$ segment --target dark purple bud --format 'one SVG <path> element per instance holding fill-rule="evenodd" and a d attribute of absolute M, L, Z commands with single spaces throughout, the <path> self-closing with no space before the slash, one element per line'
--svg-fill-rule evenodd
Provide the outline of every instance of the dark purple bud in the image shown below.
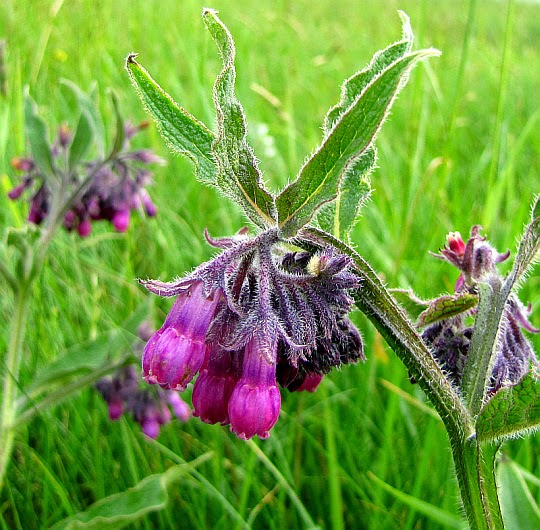
<path fill-rule="evenodd" d="M 124 409 L 122 400 L 118 398 L 117 398 L 112 401 L 109 402 L 108 406 L 109 418 L 112 420 L 116 420 L 120 418 L 123 413 L 123 409 Z"/>
<path fill-rule="evenodd" d="M 202 282 L 198 281 L 192 284 L 190 288 L 178 296 L 163 326 L 154 334 L 145 347 L 142 364 L 144 378 L 148 383 L 158 384 L 167 389 L 183 391 L 204 363 L 206 346 L 205 342 L 206 334 L 220 298 L 220 292 L 213 292 L 209 298 L 204 296 Z"/>
<path fill-rule="evenodd" d="M 306 391 L 311 393 L 315 392 L 319 385 L 322 381 L 325 375 L 312 372 L 310 373 L 306 373 L 304 380 L 300 386 L 298 387 L 296 391 Z"/>
<path fill-rule="evenodd" d="M 194 408 L 193 415 L 200 418 L 203 422 L 211 424 L 219 423 L 225 425 L 230 424 L 228 409 L 229 401 L 233 391 L 238 381 L 238 376 L 235 372 L 230 352 L 222 351 L 212 351 L 210 347 L 208 353 L 209 359 L 207 365 L 202 371 L 195 382 L 192 397 L 192 401 Z"/>
<path fill-rule="evenodd" d="M 90 235 L 92 227 L 90 221 L 87 217 L 86 219 L 81 220 L 77 227 L 77 231 L 80 237 L 84 238 Z"/>
<path fill-rule="evenodd" d="M 266 336 L 261 339 L 260 334 L 255 334 L 245 347 L 244 359 L 242 369 L 242 376 L 234 389 L 230 399 L 228 409 L 232 432 L 242 439 L 247 440 L 257 435 L 262 439 L 269 438 L 270 430 L 278 420 L 281 403 L 281 397 L 276 381 L 276 362 L 268 359 L 268 346 L 273 347 L 273 355 L 275 360 L 277 345 L 277 341 L 272 345 L 267 345 Z"/>

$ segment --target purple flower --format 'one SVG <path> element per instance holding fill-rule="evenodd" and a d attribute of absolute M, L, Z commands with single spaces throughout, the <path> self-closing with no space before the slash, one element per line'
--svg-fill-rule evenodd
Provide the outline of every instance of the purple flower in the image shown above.
<path fill-rule="evenodd" d="M 540 332 L 529 323 L 530 306 L 525 309 L 515 294 L 511 294 L 507 300 L 503 315 L 495 357 L 489 392 L 493 394 L 502 387 L 515 384 L 529 371 L 531 364 L 540 366 L 530 343 L 523 334 L 522 329 L 532 332 Z M 499 282 L 503 279 L 495 266 L 509 257 L 509 252 L 501 254 L 479 235 L 480 226 L 474 226 L 471 230 L 471 236 L 465 245 L 459 232 L 450 233 L 447 237 L 448 247 L 444 247 L 436 256 L 456 266 L 461 272 L 455 287 L 455 292 L 465 292 L 476 293 L 477 283 L 481 281 L 489 282 L 495 279 Z M 467 324 L 467 317 L 474 315 L 475 309 L 449 318 L 442 319 L 425 328 L 422 334 L 424 341 L 430 346 L 434 357 L 454 385 L 460 385 L 466 361 L 475 327 Z"/>
<path fill-rule="evenodd" d="M 157 295 L 177 297 L 163 327 L 148 341 L 143 358 L 143 375 L 148 382 L 183 391 L 198 370 L 199 376 L 194 385 L 192 397 L 195 416 L 208 423 L 231 424 L 231 430 L 244 440 L 256 435 L 265 439 L 278 419 L 281 401 L 278 383 L 290 390 L 314 391 L 323 378 L 332 368 L 364 358 L 360 333 L 347 317 L 353 302 L 348 290 L 360 287 L 360 280 L 352 271 L 352 261 L 330 246 L 311 252 L 292 252 L 285 250 L 277 230 L 270 229 L 251 239 L 243 229 L 234 237 L 214 239 L 206 234 L 208 243 L 224 251 L 210 261 L 201 265 L 185 278 L 169 283 L 152 280 L 140 282 Z"/>
<path fill-rule="evenodd" d="M 228 408 L 231 395 L 239 379 L 238 371 L 234 366 L 232 353 L 223 350 L 215 349 L 208 345 L 208 361 L 206 366 L 200 373 L 194 385 L 192 397 L 192 402 L 194 409 L 193 415 L 200 418 L 203 422 L 213 424 L 218 423 L 225 425 L 230 423 Z"/>
<path fill-rule="evenodd" d="M 205 359 L 206 346 L 205 342 L 206 334 L 220 298 L 220 293 L 217 289 L 208 298 L 204 294 L 204 287 L 202 281 L 196 281 L 184 290 L 176 300 L 164 324 L 151 338 L 145 348 L 142 362 L 144 379 L 151 384 L 158 384 L 165 388 L 182 391 L 201 368 Z"/>
<path fill-rule="evenodd" d="M 255 332 L 254 336 L 247 344 L 245 348 L 242 370 L 242 376 L 234 388 L 228 404 L 228 410 L 232 432 L 236 433 L 239 438 L 246 440 L 256 435 L 263 439 L 270 437 L 270 430 L 278 420 L 281 403 L 281 398 L 276 379 L 276 365 L 277 341 L 261 333 Z"/>
<path fill-rule="evenodd" d="M 87 237 L 91 232 L 91 221 L 108 220 L 118 232 L 125 232 L 129 227 L 131 211 L 136 209 L 143 210 L 150 216 L 156 216 L 156 207 L 151 200 L 146 189 L 151 182 L 151 174 L 146 168 L 149 164 L 164 163 L 161 158 L 146 149 L 129 151 L 129 140 L 140 130 L 145 127 L 126 124 L 124 144 L 120 150 L 104 162 L 100 160 L 82 163 L 76 168 L 67 167 L 65 161 L 69 159 L 69 151 L 73 137 L 65 125 L 61 126 L 55 143 L 50 149 L 58 179 L 62 183 L 60 191 L 48 181 L 48 176 L 42 174 L 31 158 L 13 158 L 12 163 L 13 168 L 24 173 L 23 182 L 12 189 L 7 195 L 14 200 L 20 198 L 27 189 L 37 188 L 30 200 L 29 221 L 39 225 L 49 216 L 52 202 L 51 194 L 61 192 L 69 196 L 69 191 L 82 190 L 71 204 L 65 205 L 67 209 L 64 218 L 64 227 L 69 231 L 76 230 L 81 237 Z"/>

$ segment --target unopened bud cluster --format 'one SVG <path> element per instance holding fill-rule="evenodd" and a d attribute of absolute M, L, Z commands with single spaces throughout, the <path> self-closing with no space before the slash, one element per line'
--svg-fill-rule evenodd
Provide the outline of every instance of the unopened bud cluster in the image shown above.
<path fill-rule="evenodd" d="M 91 233 L 91 221 L 105 220 L 110 221 L 118 232 L 125 232 L 129 225 L 131 210 L 142 209 L 150 216 L 156 215 L 156 208 L 150 198 L 146 188 L 151 182 L 151 174 L 147 167 L 152 164 L 163 163 L 162 159 L 147 149 L 129 151 L 130 139 L 146 126 L 145 122 L 136 127 L 128 123 L 124 127 L 124 143 L 121 150 L 104 163 L 99 160 L 81 163 L 75 168 L 66 167 L 73 136 L 65 125 L 60 127 L 56 140 L 51 149 L 51 156 L 58 173 L 56 176 L 61 184 L 61 189 L 58 188 L 58 182 L 52 183 L 49 176 L 43 175 L 32 157 L 12 159 L 13 168 L 23 173 L 22 182 L 10 191 L 8 195 L 11 199 L 18 199 L 27 190 L 31 190 L 30 206 L 28 220 L 33 223 L 39 225 L 49 216 L 55 193 L 71 194 L 81 187 L 81 192 L 68 206 L 63 219 L 63 225 L 68 231 L 76 230 L 81 237 L 86 237 Z"/>
<path fill-rule="evenodd" d="M 530 343 L 523 334 L 522 329 L 535 333 L 540 331 L 532 326 L 528 319 L 532 307 L 524 307 L 515 294 L 511 294 L 505 306 L 497 346 L 489 390 L 492 394 L 504 386 L 515 384 L 529 371 L 531 364 L 538 365 L 538 361 Z M 510 252 L 500 253 L 479 235 L 480 226 L 474 226 L 466 244 L 458 231 L 447 236 L 448 244 L 435 256 L 452 264 L 461 271 L 455 286 L 455 292 L 476 294 L 478 281 L 490 283 L 503 281 L 495 265 L 509 258 Z M 434 356 L 449 378 L 456 386 L 460 385 L 464 367 L 475 328 L 473 324 L 467 324 L 469 318 L 475 314 L 474 310 L 443 319 L 427 327 L 422 334 L 423 339 L 430 345 Z"/>
<path fill-rule="evenodd" d="M 351 260 L 330 247 L 314 253 L 285 251 L 280 243 L 277 230 L 268 230 L 251 239 L 244 230 L 234 237 L 215 240 L 206 235 L 210 244 L 224 250 L 216 258 L 201 265 L 184 278 L 172 283 L 165 283 L 153 280 L 141 282 L 151 291 L 160 295 L 177 297 L 163 325 L 149 340 L 143 355 L 143 376 L 147 382 L 160 385 L 164 388 L 183 391 L 198 373 L 193 389 L 192 399 L 195 416 L 208 423 L 230 424 L 231 430 L 244 440 L 256 436 L 266 438 L 279 416 L 281 400 L 278 384 L 292 391 L 314 391 L 326 373 L 335 367 L 364 358 L 360 333 L 346 316 L 353 306 L 348 290 L 360 286 L 359 278 L 351 271 Z"/>

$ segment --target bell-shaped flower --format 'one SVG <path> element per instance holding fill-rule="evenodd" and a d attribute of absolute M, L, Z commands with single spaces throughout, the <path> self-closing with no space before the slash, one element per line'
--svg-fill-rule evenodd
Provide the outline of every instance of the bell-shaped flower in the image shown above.
<path fill-rule="evenodd" d="M 196 281 L 178 296 L 164 324 L 149 340 L 144 351 L 142 363 L 144 379 L 150 383 L 160 385 L 164 388 L 182 391 L 201 368 L 205 360 L 206 334 L 220 298 L 220 291 L 216 290 L 208 298 L 204 294 L 202 281 Z"/>

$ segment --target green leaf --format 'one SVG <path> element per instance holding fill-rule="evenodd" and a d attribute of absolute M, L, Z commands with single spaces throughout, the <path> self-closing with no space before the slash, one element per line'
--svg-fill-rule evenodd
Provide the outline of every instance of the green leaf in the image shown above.
<path fill-rule="evenodd" d="M 212 152 L 212 144 L 215 139 L 215 134 L 203 124 L 181 107 L 156 83 L 145 69 L 135 61 L 136 54 L 130 54 L 126 61 L 126 68 L 133 84 L 146 110 L 154 120 L 160 133 L 169 147 L 174 151 L 191 159 L 196 166 L 196 176 L 202 183 L 216 185 L 216 167 Z"/>
<path fill-rule="evenodd" d="M 71 347 L 60 357 L 55 361 L 47 365 L 43 370 L 38 373 L 30 385 L 26 393 L 31 402 L 45 392 L 65 384 L 75 377 L 79 378 L 99 370 L 103 367 L 114 367 L 122 364 L 129 358 L 133 356 L 132 348 L 137 339 L 137 330 L 141 322 L 148 314 L 149 309 L 148 302 L 144 301 L 119 328 L 110 330 L 94 339 Z"/>
<path fill-rule="evenodd" d="M 69 151 L 69 157 L 68 162 L 69 168 L 73 170 L 84 158 L 89 149 L 92 144 L 93 138 L 93 133 L 88 116 L 86 112 L 81 112 Z"/>
<path fill-rule="evenodd" d="M 207 453 L 189 463 L 177 465 L 163 473 L 151 475 L 145 478 L 134 487 L 123 492 L 112 495 L 100 500 L 92 505 L 85 511 L 63 520 L 54 525 L 50 530 L 68 530 L 83 529 L 87 530 L 120 529 L 131 523 L 136 521 L 146 514 L 160 510 L 166 507 L 169 501 L 169 488 L 183 476 L 211 457 L 213 453 Z"/>
<path fill-rule="evenodd" d="M 431 301 L 428 308 L 419 315 L 417 325 L 419 327 L 427 326 L 440 320 L 450 318 L 473 308 L 478 304 L 478 296 L 465 292 L 452 295 L 445 295 Z"/>
<path fill-rule="evenodd" d="M 77 101 L 82 118 L 83 115 L 86 123 L 83 127 L 88 127 L 96 146 L 99 158 L 103 160 L 105 151 L 105 130 L 101 115 L 97 106 L 92 96 L 84 92 L 74 83 L 68 80 L 64 79 L 60 82 L 72 91 Z M 83 138 L 81 138 L 81 144 L 80 149 L 84 148 Z M 80 135 L 86 134 L 83 129 Z M 79 156 L 79 152 L 72 156 Z M 71 163 L 70 158 L 70 167 L 74 167 Z"/>
<path fill-rule="evenodd" d="M 526 228 L 519 245 L 514 264 L 513 269 L 506 280 L 507 288 L 511 289 L 515 283 L 519 282 L 527 272 L 537 258 L 540 247 L 540 196 L 536 198 L 532 208 L 532 220 Z"/>
<path fill-rule="evenodd" d="M 505 289 L 498 275 L 492 275 L 487 282 L 478 283 L 479 300 L 473 335 L 471 341 L 468 355 L 465 362 L 462 383 L 462 391 L 467 405 L 474 417 L 478 414 L 484 401 L 491 376 L 495 359 L 497 340 L 501 327 L 505 305 L 510 293 Z"/>
<path fill-rule="evenodd" d="M 528 431 L 538 429 L 540 425 L 540 379 L 535 370 L 531 370 L 520 382 L 515 385 L 501 388 L 482 408 L 476 422 L 477 439 L 481 442 L 488 442 L 520 435 Z"/>
<path fill-rule="evenodd" d="M 218 17 L 215 10 L 204 8 L 203 19 L 220 51 L 223 63 L 223 69 L 217 78 L 214 87 L 214 102 L 217 114 L 218 136 L 213 146 L 213 150 L 218 168 L 217 183 L 221 190 L 229 197 L 241 205 L 248 218 L 260 227 L 276 225 L 276 216 L 274 198 L 264 187 L 254 154 L 246 139 L 247 131 L 243 109 L 234 92 L 236 73 L 234 64 L 235 50 L 233 38 L 228 30 Z"/>
<path fill-rule="evenodd" d="M 47 128 L 44 121 L 38 116 L 36 104 L 29 94 L 27 89 L 24 95 L 24 112 L 26 132 L 30 146 L 33 160 L 45 179 L 54 179 L 56 174 L 56 170 L 47 136 Z"/>
<path fill-rule="evenodd" d="M 416 295 L 412 289 L 388 289 L 393 297 L 407 312 L 413 319 L 417 319 L 422 311 L 424 311 L 429 305 L 429 301 L 422 300 Z"/>
<path fill-rule="evenodd" d="M 497 473 L 497 482 L 499 486 L 499 495 L 505 528 L 510 529 L 531 529 L 540 528 L 540 510 L 533 496 L 530 491 L 518 466 L 512 460 L 504 459 L 498 464 Z"/>
<path fill-rule="evenodd" d="M 360 209 L 367 201 L 371 195 L 372 189 L 369 174 L 375 166 L 376 152 L 375 147 L 370 147 L 364 154 L 354 161 L 346 171 L 340 182 L 337 198 L 331 203 L 320 209 L 317 218 L 320 227 L 340 239 L 347 240 L 351 231 L 358 217 Z"/>
<path fill-rule="evenodd" d="M 124 122 L 120 109 L 118 98 L 114 91 L 111 91 L 111 98 L 116 119 L 116 127 L 115 140 L 112 148 L 108 158 L 113 159 L 122 149 L 124 142 L 125 133 Z"/>
<path fill-rule="evenodd" d="M 398 11 L 402 22 L 402 40 L 399 41 L 376 53 L 367 67 L 346 80 L 342 87 L 341 101 L 329 110 L 325 118 L 324 127 L 325 135 L 338 122 L 340 117 L 346 110 L 352 106 L 356 99 L 361 93 L 374 79 L 379 74 L 393 63 L 407 54 L 411 52 L 414 37 L 410 23 L 409 17 L 402 11 Z"/>
<path fill-rule="evenodd" d="M 395 488 L 383 481 L 370 472 L 368 472 L 369 478 L 385 491 L 404 504 L 414 510 L 422 514 L 432 521 L 445 528 L 452 528 L 461 530 L 465 530 L 467 526 L 465 521 L 451 513 L 420 499 Z"/>
<path fill-rule="evenodd" d="M 419 60 L 439 54 L 436 50 L 424 50 L 403 56 L 386 68 L 369 83 L 350 107 L 343 112 L 318 149 L 303 166 L 296 180 L 284 189 L 276 199 L 279 225 L 285 237 L 293 237 L 301 227 L 309 222 L 318 208 L 336 198 L 342 177 L 347 169 L 370 148 L 396 97 L 407 81 L 409 72 Z"/>

